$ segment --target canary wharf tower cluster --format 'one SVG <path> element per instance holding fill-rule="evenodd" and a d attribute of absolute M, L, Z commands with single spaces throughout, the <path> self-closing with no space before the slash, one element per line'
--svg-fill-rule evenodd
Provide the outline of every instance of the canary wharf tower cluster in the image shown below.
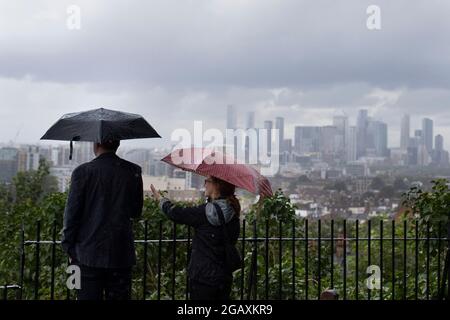
<path fill-rule="evenodd" d="M 400 145 L 394 147 L 389 144 L 389 127 L 383 120 L 372 118 L 367 109 L 358 110 L 355 123 L 351 123 L 349 115 L 342 112 L 333 116 L 329 125 L 318 126 L 312 123 L 307 125 L 295 125 L 295 119 L 289 119 L 292 134 L 288 138 L 285 118 L 280 116 L 269 120 L 263 120 L 260 126 L 256 125 L 255 112 L 247 112 L 243 127 L 238 125 L 238 108 L 232 104 L 227 106 L 226 129 L 267 129 L 269 135 L 271 130 L 278 130 L 280 157 L 280 163 L 285 166 L 301 168 L 308 164 L 319 163 L 326 166 L 341 167 L 381 165 L 388 165 L 392 167 L 411 166 L 426 166 L 449 167 L 449 154 L 444 148 L 444 137 L 440 134 L 434 132 L 434 123 L 432 119 L 422 118 L 420 128 L 412 128 L 410 115 L 406 114 L 402 117 L 400 125 Z M 267 150 L 271 150 L 271 139 L 268 140 Z"/>

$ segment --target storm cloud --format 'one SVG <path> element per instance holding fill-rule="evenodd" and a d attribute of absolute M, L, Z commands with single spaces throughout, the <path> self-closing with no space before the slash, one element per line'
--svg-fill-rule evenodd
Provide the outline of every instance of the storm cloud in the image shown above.
<path fill-rule="evenodd" d="M 247 111 L 257 111 L 257 124 L 277 116 L 286 116 L 288 136 L 292 134 L 294 125 L 329 124 L 334 113 L 346 112 L 353 120 L 359 108 L 367 108 L 373 116 L 385 120 L 390 126 L 390 146 L 398 146 L 400 118 L 403 113 L 412 114 L 412 127 L 419 126 L 421 118 L 426 116 L 435 120 L 435 132 L 445 135 L 447 148 L 450 148 L 450 115 L 448 111 L 450 99 L 450 23 L 448 16 L 450 5 L 449 1 L 364 1 L 234 0 L 88 1 L 0 0 L 0 141 L 36 142 L 45 130 L 64 113 L 98 107 L 105 107 L 143 114 L 165 138 L 160 141 L 146 141 L 145 145 L 169 145 L 170 133 L 176 128 L 192 128 L 194 120 L 204 120 L 206 126 L 224 128 L 226 104 L 238 106 L 243 123 Z M 368 30 L 366 8 L 373 3 L 381 8 L 381 30 Z M 81 30 L 67 29 L 67 7 L 77 5 L 81 11 Z"/>

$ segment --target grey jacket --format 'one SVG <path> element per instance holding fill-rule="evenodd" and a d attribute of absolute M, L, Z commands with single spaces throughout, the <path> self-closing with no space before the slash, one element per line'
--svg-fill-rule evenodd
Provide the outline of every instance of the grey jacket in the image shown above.
<path fill-rule="evenodd" d="M 233 275 L 225 270 L 225 241 L 222 228 L 220 224 L 218 215 L 214 205 L 210 202 L 199 206 L 183 208 L 176 206 L 169 199 L 163 198 L 160 201 L 161 209 L 169 218 L 177 223 L 188 225 L 193 227 L 195 231 L 192 243 L 191 257 L 188 269 L 190 279 L 210 285 L 220 285 L 227 281 L 231 281 Z M 223 212 L 226 223 L 227 231 L 233 245 L 236 244 L 240 231 L 240 219 L 226 199 L 218 199 L 213 201 L 220 206 Z"/>

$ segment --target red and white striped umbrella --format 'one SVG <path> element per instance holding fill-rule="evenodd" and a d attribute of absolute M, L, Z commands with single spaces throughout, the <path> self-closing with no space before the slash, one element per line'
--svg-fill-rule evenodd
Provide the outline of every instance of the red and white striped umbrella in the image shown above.
<path fill-rule="evenodd" d="M 250 192 L 264 196 L 271 196 L 273 195 L 270 183 L 267 178 L 261 175 L 256 169 L 249 165 L 237 163 L 233 157 L 211 149 L 194 148 L 177 149 L 162 159 L 162 161 L 181 169 L 205 176 L 212 176 L 228 182 L 236 186 L 244 189 Z"/>

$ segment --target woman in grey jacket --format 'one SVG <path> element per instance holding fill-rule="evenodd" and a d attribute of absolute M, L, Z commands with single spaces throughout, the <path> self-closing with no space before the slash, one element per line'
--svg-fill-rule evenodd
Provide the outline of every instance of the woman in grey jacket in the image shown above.
<path fill-rule="evenodd" d="M 225 259 L 225 239 L 220 217 L 217 206 L 222 210 L 229 241 L 235 246 L 241 229 L 239 216 L 241 209 L 239 201 L 235 195 L 235 186 L 225 181 L 209 176 L 205 181 L 205 195 L 208 199 L 207 203 L 198 206 L 183 208 L 174 205 L 169 199 L 160 196 L 157 190 L 151 185 L 152 194 L 159 201 L 161 210 L 173 221 L 177 223 L 192 226 L 195 231 L 192 243 L 192 252 L 188 268 L 190 299 L 195 300 L 228 300 L 230 296 L 232 280 L 232 271 L 227 269 Z"/>

